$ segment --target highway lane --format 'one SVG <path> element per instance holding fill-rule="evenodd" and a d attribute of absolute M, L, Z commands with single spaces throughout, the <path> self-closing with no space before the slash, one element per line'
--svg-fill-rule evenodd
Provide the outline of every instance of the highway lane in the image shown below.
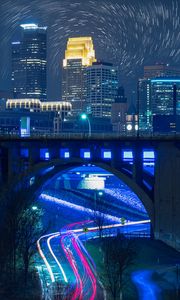
<path fill-rule="evenodd" d="M 98 231 L 98 227 L 92 226 L 92 222 L 86 221 L 84 222 L 77 222 L 63 228 L 62 228 L 61 232 L 52 233 L 41 237 L 37 243 L 39 253 L 45 265 L 46 273 L 46 278 L 43 289 L 47 290 L 48 287 L 49 294 L 53 294 L 53 283 L 63 281 L 65 285 L 69 282 L 73 289 L 72 299 L 92 300 L 96 299 L 97 286 L 100 287 L 97 282 L 95 264 L 87 251 L 81 241 L 82 240 L 97 238 L 99 236 Z M 140 222 L 129 222 L 125 225 L 119 224 L 114 224 L 103 226 L 103 234 L 108 236 L 117 234 L 117 230 L 113 230 L 122 227 L 128 227 L 128 232 L 133 232 L 142 230 L 143 226 L 145 231 L 148 221 Z M 66 264 L 62 264 L 63 252 L 66 258 Z M 87 229 L 87 233 L 84 233 L 84 229 L 85 225 Z M 42 272 L 40 268 L 40 276 L 42 279 Z M 102 290 L 100 294 L 104 294 Z"/>
<path fill-rule="evenodd" d="M 40 238 L 37 244 L 39 253 L 43 261 L 39 261 L 39 265 L 38 270 L 40 274 L 41 281 L 43 282 L 43 289 L 48 289 L 48 296 L 53 294 L 53 289 L 57 281 L 60 282 L 66 286 L 70 285 L 71 289 L 71 299 L 94 300 L 100 300 L 99 295 L 104 299 L 102 287 L 97 280 L 96 267 L 91 257 L 85 248 L 86 240 L 93 239 L 99 237 L 99 228 L 91 221 L 88 219 L 93 219 L 94 211 L 92 208 L 84 207 L 82 202 L 74 201 L 71 194 L 70 199 L 64 195 L 60 196 L 43 190 L 39 201 L 43 204 L 46 209 L 46 221 L 51 218 L 56 221 L 54 228 L 55 233 L 51 233 Z M 103 236 L 113 236 L 119 233 L 128 234 L 149 233 L 150 224 L 150 220 L 136 221 L 131 221 L 127 220 L 129 215 L 127 210 L 126 224 L 121 224 L 121 214 L 117 212 L 115 208 L 104 213 L 104 219 Z M 138 208 L 135 200 L 129 199 L 129 203 L 131 203 L 134 209 Z M 69 220 L 71 224 L 67 225 L 59 230 L 59 228 L 68 223 Z M 121 200 L 128 200 L 123 198 L 121 194 L 118 194 Z M 112 190 L 114 194 L 117 199 L 117 194 L 116 190 Z M 86 227 L 86 232 L 83 231 Z"/>

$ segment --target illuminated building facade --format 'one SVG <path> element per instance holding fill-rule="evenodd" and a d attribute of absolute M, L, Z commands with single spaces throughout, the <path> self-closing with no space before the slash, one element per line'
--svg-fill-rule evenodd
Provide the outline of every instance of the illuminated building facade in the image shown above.
<path fill-rule="evenodd" d="M 41 101 L 38 99 L 8 99 L 6 103 L 6 109 L 19 110 L 28 110 L 32 112 L 40 112 L 41 110 Z"/>
<path fill-rule="evenodd" d="M 19 136 L 20 134 L 21 126 L 21 122 L 22 118 L 26 118 L 30 119 L 30 132 L 31 136 L 35 135 L 35 136 L 47 134 L 53 134 L 55 133 L 54 122 L 54 113 L 50 112 L 43 113 L 39 112 L 35 112 L 37 113 L 27 111 L 6 110 L 2 112 L 0 110 L 0 134 L 3 135 L 12 135 Z"/>
<path fill-rule="evenodd" d="M 180 115 L 180 77 L 178 78 L 169 78 L 165 77 L 163 78 L 157 78 L 151 79 L 151 100 L 152 114 L 153 116 L 158 115 Z"/>
<path fill-rule="evenodd" d="M 113 65 L 109 63 L 99 62 L 94 62 L 93 65 L 87 68 L 87 102 L 88 110 L 92 115 L 94 117 L 111 118 L 111 112 L 112 104 L 114 103 L 118 93 L 118 79 L 117 68 L 113 67 Z"/>
<path fill-rule="evenodd" d="M 67 44 L 67 48 L 65 52 L 65 58 L 63 61 L 62 87 L 62 97 L 63 101 L 72 102 L 72 111 L 73 115 L 77 115 L 83 111 L 86 105 L 86 79 L 87 75 L 86 73 L 87 67 L 91 66 L 93 62 L 96 62 L 92 38 L 90 37 L 80 37 L 76 38 L 69 38 Z"/>
<path fill-rule="evenodd" d="M 15 111 L 22 110 L 27 110 L 31 112 L 63 112 L 61 113 L 65 116 L 72 110 L 72 106 L 71 103 L 67 102 L 59 101 L 51 101 L 45 102 L 41 101 L 38 99 L 8 99 L 6 103 L 6 109 L 13 110 L 17 110 Z"/>
<path fill-rule="evenodd" d="M 118 93 L 115 99 L 115 101 L 112 105 L 111 114 L 111 122 L 113 126 L 113 131 L 116 132 L 117 132 L 122 135 L 125 135 L 126 131 L 126 118 L 128 105 L 127 104 L 127 99 L 125 96 L 125 92 L 123 87 L 122 86 L 118 88 Z"/>
<path fill-rule="evenodd" d="M 23 31 L 21 41 L 15 42 L 12 43 L 12 90 L 14 98 L 37 98 L 43 101 L 45 101 L 47 97 L 46 70 L 47 63 L 46 52 L 46 27 L 40 27 L 35 24 L 22 24 L 21 27 Z"/>
<path fill-rule="evenodd" d="M 138 133 L 138 116 L 137 111 L 133 103 L 132 102 L 129 106 L 126 116 L 126 135 L 131 136 L 136 136 Z"/>
<path fill-rule="evenodd" d="M 167 64 L 158 64 L 158 63 L 154 65 L 144 66 L 144 78 L 147 79 L 151 79 L 157 77 L 159 77 L 180 76 L 180 69 L 179 69 L 175 67 L 170 66 Z"/>
<path fill-rule="evenodd" d="M 4 111 L 7 117 L 7 124 L 8 122 L 8 113 L 11 120 L 10 122 L 14 124 L 12 120 L 13 116 L 16 118 L 18 116 L 24 117 L 25 115 L 30 116 L 31 120 L 37 119 L 39 118 L 39 115 L 41 115 L 40 122 L 43 120 L 43 125 L 41 126 L 45 127 L 45 131 L 48 133 L 52 132 L 52 133 L 57 134 L 61 133 L 62 129 L 62 122 L 65 120 L 69 113 L 71 113 L 72 107 L 71 103 L 60 101 L 41 101 L 38 99 L 8 99 L 6 103 L 6 110 Z M 45 120 L 46 120 L 49 115 L 50 119 L 46 125 L 44 121 Z M 33 128 L 36 128 L 37 134 L 39 129 L 34 126 L 33 127 L 31 126 L 33 131 Z M 8 130 L 10 130 L 11 133 L 12 127 L 11 125 Z M 16 123 L 16 127 L 19 128 L 17 125 L 17 120 Z M 37 120 L 37 125 L 38 123 L 39 125 L 38 120 Z M 45 117 L 42 116 L 44 115 Z M 13 130 L 12 133 L 14 132 Z M 52 130 L 53 127 L 53 131 Z"/>
<path fill-rule="evenodd" d="M 176 115 L 180 115 L 180 77 L 170 77 L 166 76 L 164 77 L 160 77 L 149 79 L 143 79 L 139 80 L 138 87 L 138 96 L 139 126 L 139 130 L 141 134 L 148 134 L 154 131 L 154 124 L 156 123 L 155 127 L 158 128 L 157 124 L 157 120 L 163 120 L 163 115 L 166 120 L 171 120 L 172 118 L 167 119 L 167 116 L 172 116 L 176 117 Z M 171 128 L 171 121 L 168 125 L 164 127 Z M 172 121 L 172 127 L 176 127 L 175 126 Z"/>
<path fill-rule="evenodd" d="M 155 96 L 151 95 L 152 90 L 151 85 L 151 80 L 154 78 L 165 78 L 169 79 L 170 78 L 172 79 L 180 76 L 180 69 L 170 66 L 167 64 L 156 64 L 154 65 L 144 66 L 144 77 L 138 81 L 138 102 L 139 124 L 139 131 L 143 134 L 148 134 L 153 131 L 152 130 L 153 117 L 152 112 L 152 106 L 154 106 L 153 110 L 155 111 L 156 109 L 156 105 L 155 103 L 151 103 L 152 99 L 153 96 L 153 100 Z M 163 95 L 164 93 L 162 90 L 161 92 L 161 96 L 163 99 Z M 166 107 L 167 101 L 165 101 L 166 103 L 164 107 Z M 157 109 L 158 111 L 158 106 Z"/>
<path fill-rule="evenodd" d="M 151 100 L 151 81 L 152 80 L 143 78 L 144 79 L 139 79 L 138 84 L 138 105 L 139 125 L 139 131 L 143 134 L 149 134 L 152 130 L 152 119 Z"/>

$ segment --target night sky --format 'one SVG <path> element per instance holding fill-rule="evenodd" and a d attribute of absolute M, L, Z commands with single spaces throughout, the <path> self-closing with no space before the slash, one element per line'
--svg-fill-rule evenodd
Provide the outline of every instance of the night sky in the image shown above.
<path fill-rule="evenodd" d="M 0 0 L 0 35 L 1 39 L 0 50 L 0 90 L 5 90 L 10 89 L 11 84 L 10 80 L 11 58 L 11 42 L 19 39 L 20 34 L 19 25 L 22 23 L 34 22 L 44 26 L 48 26 L 48 100 L 56 100 L 60 99 L 61 85 L 61 69 L 67 38 L 75 36 L 85 36 L 89 35 L 93 37 L 97 58 L 102 60 L 111 62 L 118 65 L 120 77 L 120 83 L 124 85 L 129 101 L 132 96 L 132 91 L 136 89 L 137 78 L 142 76 L 144 64 L 153 64 L 157 62 L 168 63 L 174 66 L 180 66 L 180 0 L 96 0 L 91 1 L 85 0 L 78 1 L 60 0 L 45 0 L 41 1 L 37 0 Z"/>

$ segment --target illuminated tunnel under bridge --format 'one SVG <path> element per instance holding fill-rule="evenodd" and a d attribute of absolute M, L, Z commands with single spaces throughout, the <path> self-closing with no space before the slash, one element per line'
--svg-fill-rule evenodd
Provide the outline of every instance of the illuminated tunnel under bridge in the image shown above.
<path fill-rule="evenodd" d="M 65 170 L 84 164 L 94 164 L 114 174 L 130 187 L 143 203 L 151 220 L 155 238 L 160 239 L 180 250 L 180 204 L 179 200 L 180 190 L 180 186 L 178 180 L 180 177 L 180 140 L 168 138 L 138 138 L 106 138 L 79 138 L 71 136 L 70 138 L 46 138 L 2 139 L 0 142 L 0 158 L 1 182 L 7 182 L 11 176 L 23 173 L 25 169 L 30 170 L 29 179 L 32 182 L 38 180 L 40 186 L 47 180 L 59 172 Z"/>

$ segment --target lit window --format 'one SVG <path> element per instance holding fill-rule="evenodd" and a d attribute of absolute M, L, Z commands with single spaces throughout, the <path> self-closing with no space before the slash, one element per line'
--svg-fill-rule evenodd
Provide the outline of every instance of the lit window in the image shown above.
<path fill-rule="evenodd" d="M 144 151 L 143 152 L 143 157 L 144 161 L 148 161 L 151 160 L 151 161 L 155 159 L 155 152 L 154 151 L 150 151 L 146 150 Z"/>
<path fill-rule="evenodd" d="M 44 149 L 40 149 L 40 159 L 43 160 L 49 160 L 50 159 L 50 155 L 48 149 L 46 148 L 42 148 Z"/>
<path fill-rule="evenodd" d="M 70 154 L 69 149 L 64 149 L 66 148 L 60 150 L 60 157 L 63 158 L 67 159 L 70 158 Z"/>
<path fill-rule="evenodd" d="M 90 159 L 91 157 L 91 153 L 89 149 L 81 149 L 80 152 L 80 157 L 86 159 Z"/>
<path fill-rule="evenodd" d="M 133 152 L 130 150 L 126 150 L 124 151 L 123 152 L 123 160 L 126 161 L 133 161 Z"/>
<path fill-rule="evenodd" d="M 112 152 L 109 150 L 104 150 L 103 148 L 102 153 L 102 157 L 103 159 L 107 159 L 108 160 L 112 158 Z"/>

